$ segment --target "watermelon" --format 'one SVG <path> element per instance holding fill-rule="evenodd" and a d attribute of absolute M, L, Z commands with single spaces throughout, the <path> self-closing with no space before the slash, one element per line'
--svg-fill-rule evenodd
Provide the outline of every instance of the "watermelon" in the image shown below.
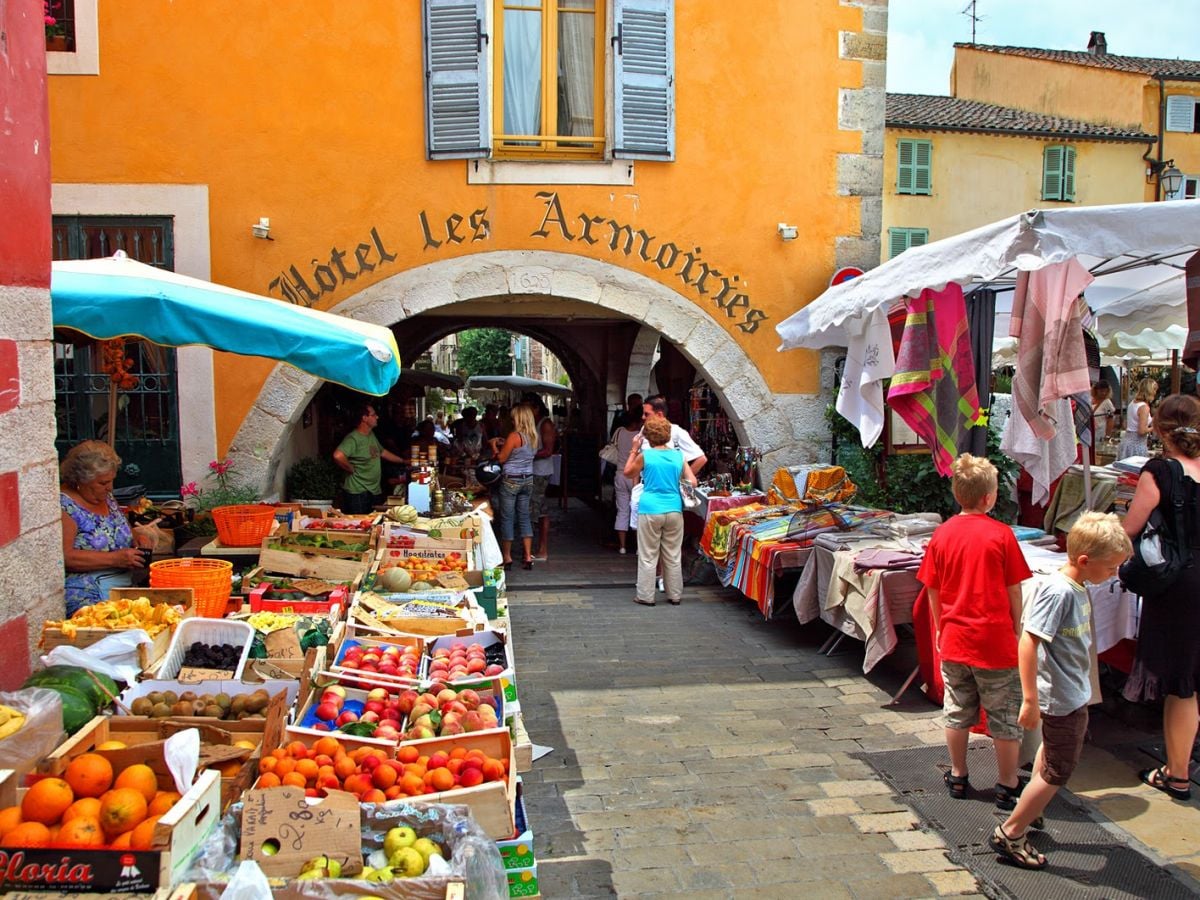
<path fill-rule="evenodd" d="M 63 665 L 54 665 L 36 672 L 27 679 L 23 687 L 54 687 L 63 686 L 73 690 L 87 700 L 93 707 L 93 715 L 109 705 L 119 692 L 116 683 L 106 675 L 79 667 Z"/>
<path fill-rule="evenodd" d="M 90 700 L 70 687 L 59 685 L 44 686 L 56 691 L 62 699 L 63 715 L 63 726 L 68 735 L 72 735 L 83 727 L 94 718 L 97 712 Z"/>

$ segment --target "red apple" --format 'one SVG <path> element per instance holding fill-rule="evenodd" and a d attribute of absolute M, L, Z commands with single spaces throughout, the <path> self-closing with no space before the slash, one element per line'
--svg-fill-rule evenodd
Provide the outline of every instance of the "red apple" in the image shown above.
<path fill-rule="evenodd" d="M 317 722 L 311 726 L 313 730 L 324 731 L 331 731 L 331 726 L 324 722 Z"/>
<path fill-rule="evenodd" d="M 368 710 L 363 713 L 361 717 L 359 717 L 359 721 L 375 724 L 380 722 L 380 717 L 377 711 Z"/>
<path fill-rule="evenodd" d="M 392 718 L 388 718 L 386 719 L 381 719 L 379 724 L 382 726 L 387 726 L 399 730 L 400 726 L 400 721 Z"/>
<path fill-rule="evenodd" d="M 356 722 L 360 719 L 357 714 L 351 711 L 346 711 L 341 713 L 337 718 L 337 724 L 339 727 L 351 723 Z"/>
<path fill-rule="evenodd" d="M 496 664 L 491 664 L 485 668 L 484 675 L 489 676 L 495 676 L 500 674 L 505 671 L 503 666 Z"/>
<path fill-rule="evenodd" d="M 336 720 L 340 714 L 340 710 L 336 704 L 329 702 L 323 702 L 315 708 L 315 714 L 318 719 L 329 721 Z"/>
<path fill-rule="evenodd" d="M 384 688 L 378 687 L 369 691 L 366 699 L 369 701 L 373 701 L 386 702 L 388 698 L 388 691 Z"/>

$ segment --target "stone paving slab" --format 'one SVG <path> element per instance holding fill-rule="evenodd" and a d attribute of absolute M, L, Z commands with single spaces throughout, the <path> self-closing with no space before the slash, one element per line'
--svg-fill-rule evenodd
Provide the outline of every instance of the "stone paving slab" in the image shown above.
<path fill-rule="evenodd" d="M 832 658 L 816 652 L 831 631 L 823 623 L 767 622 L 739 592 L 713 587 L 686 587 L 684 605 L 646 608 L 631 603 L 636 558 L 600 550 L 601 531 L 587 532 L 587 512 L 572 517 L 572 529 L 555 527 L 550 561 L 508 575 L 520 698 L 526 728 L 534 742 L 554 749 L 524 776 L 526 804 L 536 848 L 542 897 L 837 898 L 982 896 L 971 871 L 950 861 L 940 837 L 921 829 L 913 813 L 858 755 L 942 743 L 938 711 L 913 688 L 896 707 L 887 703 L 914 663 L 913 647 L 906 642 L 865 677 L 860 646 L 848 640 Z M 1154 795 L 1149 806 L 1170 804 Z"/>

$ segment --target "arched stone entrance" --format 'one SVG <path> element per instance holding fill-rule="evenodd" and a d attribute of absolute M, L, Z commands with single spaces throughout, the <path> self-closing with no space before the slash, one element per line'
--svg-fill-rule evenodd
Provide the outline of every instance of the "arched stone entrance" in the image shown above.
<path fill-rule="evenodd" d="M 832 366 L 822 366 L 821 395 L 772 394 L 750 357 L 707 312 L 682 295 L 652 279 L 611 264 L 581 256 L 545 251 L 496 251 L 436 262 L 402 272 L 363 290 L 332 308 L 332 312 L 387 327 L 418 315 L 468 301 L 538 297 L 563 301 L 564 318 L 573 304 L 595 304 L 652 328 L 679 348 L 722 399 L 740 441 L 764 451 L 762 478 L 769 480 L 777 466 L 824 459 L 829 435 L 822 413 L 832 398 Z M 229 455 L 245 478 L 270 493 L 282 487 L 282 473 L 277 471 L 282 443 L 321 383 L 315 378 L 282 363 L 273 370 L 231 444 Z"/>

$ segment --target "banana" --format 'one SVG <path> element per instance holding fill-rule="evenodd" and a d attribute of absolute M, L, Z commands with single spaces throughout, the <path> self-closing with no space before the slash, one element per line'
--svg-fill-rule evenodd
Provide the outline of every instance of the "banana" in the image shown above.
<path fill-rule="evenodd" d="M 11 708 L 0 704 L 0 726 L 4 725 L 10 718 L 12 714 Z"/>
<path fill-rule="evenodd" d="M 8 737 L 20 730 L 25 723 L 25 715 L 9 707 L 0 707 L 9 716 L 0 726 L 0 741 Z"/>

